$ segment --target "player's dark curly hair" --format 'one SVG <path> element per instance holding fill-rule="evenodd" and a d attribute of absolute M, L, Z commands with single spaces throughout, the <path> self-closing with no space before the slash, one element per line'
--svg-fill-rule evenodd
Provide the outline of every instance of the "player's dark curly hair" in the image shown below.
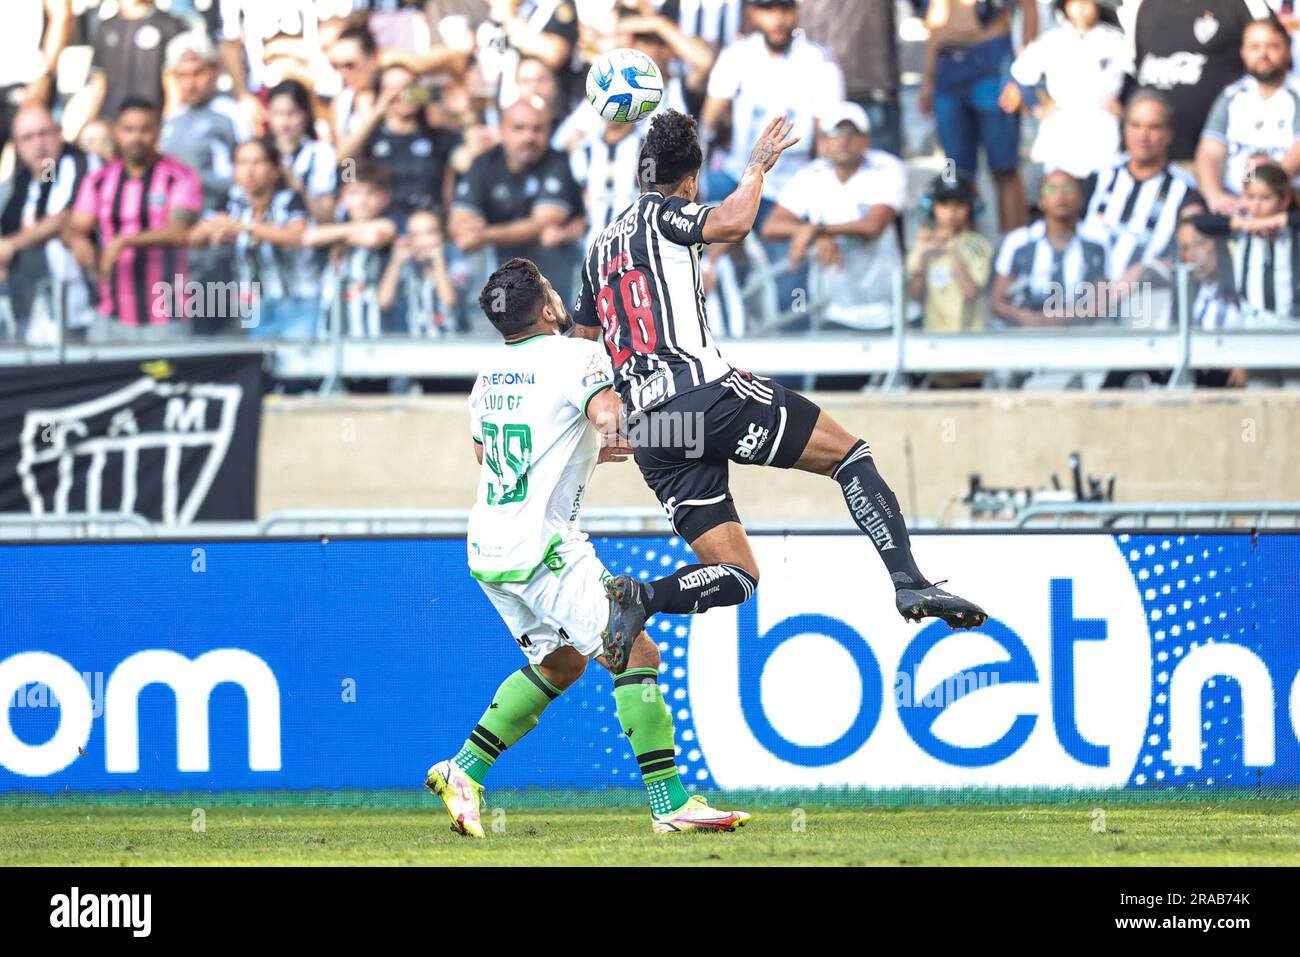
<path fill-rule="evenodd" d="M 498 267 L 488 279 L 478 299 L 479 305 L 493 326 L 505 337 L 519 333 L 535 323 L 546 301 L 545 289 L 540 271 L 532 261 L 524 258 L 513 258 Z"/>
<path fill-rule="evenodd" d="M 703 157 L 697 134 L 695 118 L 669 109 L 652 118 L 650 127 L 640 150 L 638 167 L 640 186 L 643 191 L 655 189 L 668 193 L 674 191 L 685 177 L 698 172 L 702 164 Z"/>

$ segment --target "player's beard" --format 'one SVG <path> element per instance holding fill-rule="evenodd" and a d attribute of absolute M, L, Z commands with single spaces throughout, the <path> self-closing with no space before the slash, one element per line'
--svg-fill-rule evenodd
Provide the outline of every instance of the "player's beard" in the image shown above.
<path fill-rule="evenodd" d="M 574 326 L 574 322 L 572 317 L 562 305 L 558 311 L 556 322 L 558 332 L 562 335 L 568 335 Z"/>

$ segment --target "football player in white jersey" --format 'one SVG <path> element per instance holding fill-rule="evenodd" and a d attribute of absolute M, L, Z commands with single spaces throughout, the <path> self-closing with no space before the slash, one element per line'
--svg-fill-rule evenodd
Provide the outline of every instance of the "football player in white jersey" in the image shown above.
<path fill-rule="evenodd" d="M 458 753 L 428 769 L 425 785 L 444 802 L 456 833 L 484 838 L 480 809 L 485 775 L 501 753 L 535 727 L 546 706 L 580 678 L 593 657 L 606 667 L 604 640 L 610 628 L 610 607 L 604 586 L 610 577 L 578 523 L 583 494 L 598 461 L 626 457 L 631 448 L 618 443 L 620 407 L 609 359 L 600 345 L 566 335 L 574 325 L 557 293 L 529 259 L 512 259 L 493 272 L 478 302 L 505 342 L 480 374 L 470 396 L 471 435 L 481 472 L 467 535 L 468 565 L 527 659 L 526 666 L 506 678 Z M 652 640 L 639 641 L 614 683 L 618 718 L 637 759 L 649 796 L 654 832 L 700 830 L 731 831 L 749 821 L 749 814 L 711 809 L 701 797 L 687 794 L 678 776 L 672 718 L 659 689 L 659 650 Z M 603 446 L 602 433 L 613 440 Z"/>

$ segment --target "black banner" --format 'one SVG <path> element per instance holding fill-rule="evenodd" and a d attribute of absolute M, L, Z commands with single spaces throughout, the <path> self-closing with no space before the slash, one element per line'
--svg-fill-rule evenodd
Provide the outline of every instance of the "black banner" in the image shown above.
<path fill-rule="evenodd" d="M 71 513 L 135 514 L 155 522 L 181 525 L 197 521 L 252 520 L 255 516 L 256 475 L 262 399 L 262 356 L 253 354 L 50 365 L 0 370 L 0 513 L 54 516 Z"/>

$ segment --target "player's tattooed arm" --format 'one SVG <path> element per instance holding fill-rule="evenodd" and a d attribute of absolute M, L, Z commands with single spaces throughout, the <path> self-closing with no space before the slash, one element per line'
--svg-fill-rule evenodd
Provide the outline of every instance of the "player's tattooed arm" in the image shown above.
<path fill-rule="evenodd" d="M 711 212 L 704 225 L 702 235 L 705 242 L 733 243 L 741 241 L 752 229 L 762 197 L 763 174 L 771 169 L 783 151 L 798 142 L 799 138 L 788 138 L 793 127 L 783 115 L 769 123 L 752 150 L 749 163 L 736 190 Z"/>
<path fill-rule="evenodd" d="M 753 148 L 746 169 L 746 173 L 755 168 L 765 173 L 771 170 L 782 152 L 799 141 L 799 137 L 786 140 L 793 128 L 793 124 L 786 124 L 786 117 L 782 115 L 770 123 Z"/>

